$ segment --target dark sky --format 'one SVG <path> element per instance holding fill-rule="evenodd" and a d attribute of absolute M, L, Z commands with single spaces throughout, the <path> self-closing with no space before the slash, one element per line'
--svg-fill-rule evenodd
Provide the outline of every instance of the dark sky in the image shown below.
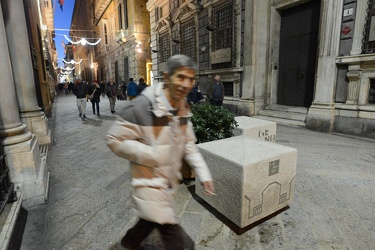
<path fill-rule="evenodd" d="M 59 66 L 63 66 L 63 64 L 62 60 L 65 56 L 64 51 L 62 44 L 63 39 L 65 44 L 69 43 L 64 37 L 66 34 L 69 38 L 69 32 L 71 24 L 71 20 L 74 6 L 75 0 L 65 0 L 64 3 L 63 8 L 63 12 L 60 8 L 60 5 L 57 0 L 53 0 L 53 4 L 56 4 L 54 10 L 55 11 L 54 15 L 55 37 L 55 43 L 58 56 L 58 62 Z"/>

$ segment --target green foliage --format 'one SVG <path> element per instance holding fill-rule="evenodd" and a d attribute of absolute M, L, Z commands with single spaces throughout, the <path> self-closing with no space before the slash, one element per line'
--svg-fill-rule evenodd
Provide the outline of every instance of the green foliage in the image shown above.
<path fill-rule="evenodd" d="M 226 109 L 222 107 L 208 104 L 192 104 L 192 110 L 193 116 L 191 120 L 193 124 L 193 128 L 197 138 L 197 143 L 200 143 L 212 141 L 220 139 L 228 138 L 233 136 L 233 129 L 238 126 L 238 125 L 232 113 L 231 113 Z"/>

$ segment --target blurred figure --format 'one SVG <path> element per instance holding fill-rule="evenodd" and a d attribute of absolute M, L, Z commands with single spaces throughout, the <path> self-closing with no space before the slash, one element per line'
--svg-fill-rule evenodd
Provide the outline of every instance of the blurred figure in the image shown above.
<path fill-rule="evenodd" d="M 113 78 L 110 78 L 109 82 L 107 83 L 105 91 L 106 91 L 106 94 L 109 100 L 111 112 L 113 115 L 115 112 L 115 106 L 117 94 L 118 85 L 115 83 Z"/>
<path fill-rule="evenodd" d="M 192 59 L 184 55 L 174 55 L 167 62 L 167 68 L 168 72 L 164 74 L 165 83 L 159 82 L 145 89 L 140 96 L 127 104 L 119 120 L 112 125 L 106 137 L 107 145 L 117 156 L 122 157 L 130 161 L 131 165 L 133 193 L 133 200 L 135 204 L 136 213 L 139 219 L 133 228 L 129 229 L 120 243 L 113 244 L 109 249 L 118 249 L 119 245 L 128 249 L 137 249 L 145 238 L 149 235 L 154 228 L 160 230 L 166 249 L 180 250 L 184 249 L 183 229 L 179 226 L 174 206 L 173 196 L 181 178 L 180 169 L 184 158 L 194 170 L 208 195 L 212 195 L 214 190 L 213 180 L 207 165 L 195 144 L 196 140 L 190 120 L 191 111 L 186 101 L 186 96 L 194 85 L 195 81 L 196 67 Z"/>
<path fill-rule="evenodd" d="M 87 102 L 88 86 L 87 84 L 83 83 L 81 78 L 79 77 L 77 77 L 75 83 L 75 84 L 73 87 L 73 94 L 76 95 L 77 101 L 77 105 L 79 112 L 79 117 L 87 118 L 86 117 L 86 108 Z"/>
<path fill-rule="evenodd" d="M 96 80 L 94 80 L 92 85 L 90 85 L 89 92 L 89 94 L 93 94 L 93 98 L 91 100 L 93 112 L 94 116 L 96 113 L 99 117 L 100 115 L 100 107 L 99 107 L 101 91 L 100 86 Z"/>
<path fill-rule="evenodd" d="M 104 98 L 106 94 L 105 91 L 105 87 L 106 85 L 104 81 L 103 80 L 99 82 L 101 83 L 99 84 L 100 86 L 102 97 Z"/>
<path fill-rule="evenodd" d="M 140 77 L 139 81 L 138 86 L 137 92 L 138 90 L 138 95 L 141 94 L 142 91 L 147 87 L 149 86 L 147 84 L 142 77 L 141 79 Z"/>
<path fill-rule="evenodd" d="M 188 102 L 191 104 L 196 104 L 200 102 L 200 100 L 204 99 L 204 98 L 199 89 L 198 84 L 194 84 L 196 85 L 192 88 L 187 97 Z"/>
<path fill-rule="evenodd" d="M 224 86 L 222 82 L 221 81 L 220 76 L 219 74 L 215 74 L 213 78 L 213 81 L 209 83 L 207 90 L 207 96 L 209 101 L 212 105 L 221 106 L 222 106 L 223 101 L 224 97 Z"/>
<path fill-rule="evenodd" d="M 133 78 L 129 78 L 129 82 L 127 88 L 127 94 L 129 98 L 129 100 L 131 100 L 135 98 L 138 94 L 138 86 L 133 80 Z"/>

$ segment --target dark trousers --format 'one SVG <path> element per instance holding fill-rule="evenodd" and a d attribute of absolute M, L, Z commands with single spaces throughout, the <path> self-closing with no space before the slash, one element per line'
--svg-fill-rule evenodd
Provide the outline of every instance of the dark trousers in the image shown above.
<path fill-rule="evenodd" d="M 154 228 L 158 229 L 162 236 L 165 247 L 168 250 L 184 250 L 184 244 L 183 229 L 177 224 L 165 224 L 163 225 L 141 219 L 134 225 L 135 226 L 128 230 L 125 236 L 122 238 L 121 243 L 124 246 L 128 246 L 132 248 L 136 248 L 139 247 L 143 240 L 147 238 L 147 237 L 151 232 Z"/>
<path fill-rule="evenodd" d="M 92 101 L 92 107 L 94 115 L 95 113 L 95 105 L 96 107 L 96 111 L 98 115 L 99 113 L 99 102 L 94 100 L 94 102 L 92 99 L 91 103 Z"/>
<path fill-rule="evenodd" d="M 210 98 L 210 102 L 212 105 L 221 106 L 222 106 L 222 100 L 220 99 L 216 99 L 212 98 L 211 100 Z"/>

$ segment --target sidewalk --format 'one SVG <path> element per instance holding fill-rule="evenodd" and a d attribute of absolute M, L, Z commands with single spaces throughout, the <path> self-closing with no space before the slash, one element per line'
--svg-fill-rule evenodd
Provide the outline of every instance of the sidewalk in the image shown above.
<path fill-rule="evenodd" d="M 295 201 L 288 210 L 240 235 L 236 234 L 194 199 L 185 185 L 181 185 L 178 191 L 176 206 L 182 227 L 195 242 L 196 249 L 253 249 L 287 249 L 341 249 L 364 250 L 373 249 L 375 244 L 375 159 L 374 140 L 315 132 L 310 130 L 284 126 L 277 126 L 277 143 L 298 149 L 298 156 Z M 47 161 L 51 176 L 49 198 L 48 204 L 30 209 L 22 244 L 22 250 L 82 249 L 105 250 L 110 243 L 120 239 L 136 220 L 131 208 L 130 172 L 127 161 L 114 155 L 105 144 L 104 136 L 116 116 L 110 113 L 108 98 L 101 98 L 100 107 L 101 117 L 93 116 L 90 101 L 87 107 L 87 120 L 79 118 L 74 96 L 61 94 L 55 100 L 53 114 L 49 121 L 54 141 L 50 148 Z M 145 249 L 160 249 L 156 233 L 145 242 Z M 127 101 L 116 101 L 116 112 L 120 111 Z"/>

